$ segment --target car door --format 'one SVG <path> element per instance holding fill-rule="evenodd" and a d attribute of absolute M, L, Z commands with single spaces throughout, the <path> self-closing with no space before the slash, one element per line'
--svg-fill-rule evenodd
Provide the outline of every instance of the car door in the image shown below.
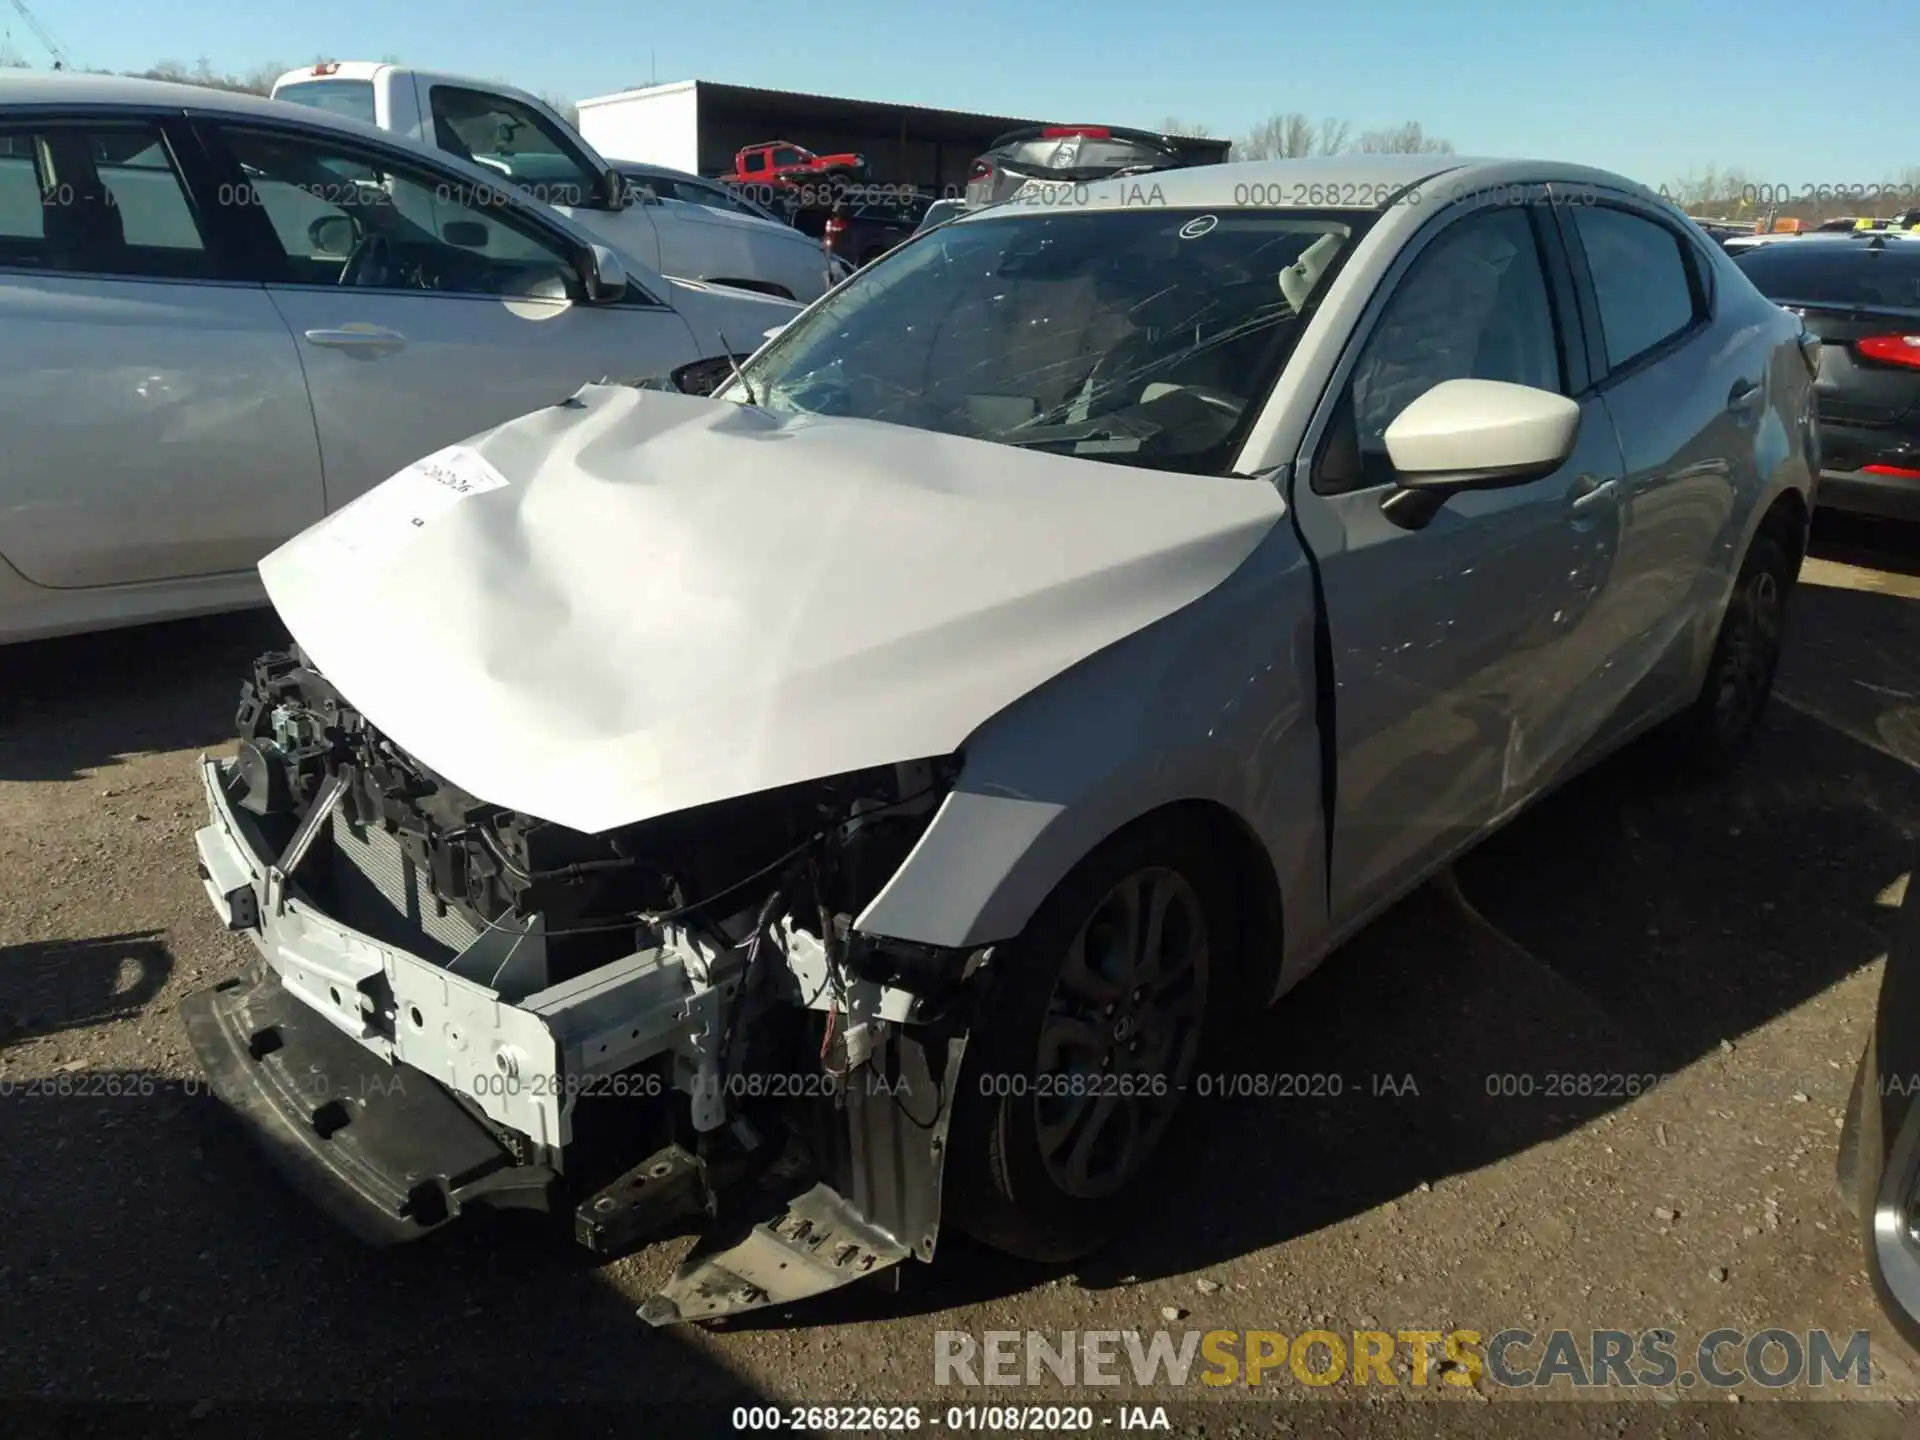
<path fill-rule="evenodd" d="M 208 143 L 230 165 L 238 209 L 250 220 L 268 275 L 267 292 L 298 339 L 318 426 L 328 509 L 338 508 L 425 453 L 566 397 L 585 382 L 660 374 L 699 355 L 692 333 L 674 310 L 633 284 L 618 303 L 586 303 L 580 244 L 509 191 L 493 189 L 406 155 L 320 131 L 216 123 L 207 128 Z"/>
<path fill-rule="evenodd" d="M 1597 620 L 1609 629 L 1618 659 L 1608 700 L 1615 711 L 1607 734 L 1624 734 L 1652 711 L 1682 698 L 1675 685 L 1693 672 L 1704 617 L 1717 611 L 1727 563 L 1716 554 L 1732 532 L 1739 494 L 1759 495 L 1764 487 L 1754 465 L 1766 409 L 1765 385 L 1771 346 L 1764 337 L 1724 331 L 1714 323 L 1713 268 L 1689 235 L 1658 209 L 1625 197 L 1600 197 L 1589 191 L 1555 206 L 1587 322 L 1592 370 L 1623 449 L 1624 471 L 1619 500 L 1620 532 L 1615 578 Z"/>
<path fill-rule="evenodd" d="M 1589 677 L 1611 658 L 1591 623 L 1592 607 L 1610 583 L 1618 532 L 1614 501 L 1622 460 L 1605 407 L 1587 384 L 1578 320 L 1552 221 L 1542 205 L 1500 205 L 1437 219 L 1399 255 L 1359 326 L 1316 418 L 1293 493 L 1299 526 L 1315 562 L 1322 594 L 1335 745 L 1329 899 L 1335 925 L 1350 925 L 1551 784 L 1599 723 L 1583 704 Z M 1436 384 L 1459 377 L 1507 381 L 1574 396 L 1583 411 L 1574 449 L 1559 471 L 1533 482 L 1455 494 L 1422 529 L 1403 529 L 1381 506 L 1395 488 L 1383 432 L 1405 407 Z"/>
<path fill-rule="evenodd" d="M 190 185 L 192 139 L 178 123 L 76 112 L 0 119 L 0 436 L 0 557 L 32 582 L 57 589 L 171 580 L 247 570 L 266 552 L 323 514 L 319 454 L 305 383 L 291 336 L 260 285 L 252 281 Z"/>
<path fill-rule="evenodd" d="M 1920 868 L 1918 864 L 1907 880 L 1903 904 L 1895 920 L 1870 1033 L 1856 1075 L 1840 1143 L 1840 1182 L 1855 1210 L 1868 1273 L 1883 1310 L 1909 1345 L 1920 1348 L 1920 1102 L 1920 936 Z"/>
<path fill-rule="evenodd" d="M 584 228 L 663 274 L 683 274 L 664 263 L 659 232 L 651 208 L 626 204 L 626 183 L 577 135 L 539 107 L 503 93 L 422 79 L 420 101 L 438 148 L 496 170 L 523 193 L 542 204 L 552 206 Z"/>

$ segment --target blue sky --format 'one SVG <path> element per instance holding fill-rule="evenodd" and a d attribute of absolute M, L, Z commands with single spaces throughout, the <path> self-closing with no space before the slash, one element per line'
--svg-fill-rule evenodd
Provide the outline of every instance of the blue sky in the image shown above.
<path fill-rule="evenodd" d="M 1599 164 L 1655 185 L 1715 165 L 1791 186 L 1886 181 L 1920 164 L 1913 77 L 1920 72 L 1920 5 L 1910 0 L 1335 0 L 1285 6 L 1270 0 L 1024 0 L 863 0 L 636 4 L 613 0 L 346 0 L 293 4 L 259 0 L 26 0 L 77 66 L 130 70 L 167 58 L 244 71 L 269 61 L 396 56 L 414 66 L 493 76 L 574 100 L 660 79 L 704 79 L 1049 118 L 1153 125 L 1171 114 L 1234 136 L 1276 111 L 1345 118 L 1358 130 L 1416 119 L 1466 153 L 1536 155 Z M 0 32 L 36 66 L 46 60 L 28 28 L 0 1 Z"/>

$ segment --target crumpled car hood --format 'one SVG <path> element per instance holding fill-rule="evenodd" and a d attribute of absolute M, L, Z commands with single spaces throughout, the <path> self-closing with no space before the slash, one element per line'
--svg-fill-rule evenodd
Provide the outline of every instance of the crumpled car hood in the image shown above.
<path fill-rule="evenodd" d="M 404 471 L 267 556 L 259 569 L 272 602 L 309 657 L 376 726 L 426 766 L 483 800 L 590 833 L 734 796 L 890 762 L 952 753 L 983 721 L 1079 660 L 1192 602 L 1227 578 L 1284 512 L 1278 491 L 1261 480 L 1159 473 L 864 421 L 775 415 L 726 401 L 594 385 L 564 404 L 520 418 Z"/>

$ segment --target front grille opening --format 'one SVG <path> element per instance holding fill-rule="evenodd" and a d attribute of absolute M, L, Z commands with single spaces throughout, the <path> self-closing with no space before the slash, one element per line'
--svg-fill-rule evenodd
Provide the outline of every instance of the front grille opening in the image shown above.
<path fill-rule="evenodd" d="M 445 966 L 485 932 L 455 909 L 440 905 L 423 873 L 402 850 L 399 840 L 380 827 L 354 825 L 337 809 L 331 818 L 332 864 L 307 887 L 328 916 L 370 937 Z"/>

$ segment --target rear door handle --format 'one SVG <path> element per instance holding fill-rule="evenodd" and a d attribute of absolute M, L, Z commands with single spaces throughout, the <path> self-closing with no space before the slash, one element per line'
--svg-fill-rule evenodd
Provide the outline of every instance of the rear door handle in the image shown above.
<path fill-rule="evenodd" d="M 308 329 L 304 332 L 305 340 L 319 347 L 362 352 L 387 352 L 403 348 L 407 338 L 399 332 L 371 325 L 350 325 L 345 327 Z"/>

